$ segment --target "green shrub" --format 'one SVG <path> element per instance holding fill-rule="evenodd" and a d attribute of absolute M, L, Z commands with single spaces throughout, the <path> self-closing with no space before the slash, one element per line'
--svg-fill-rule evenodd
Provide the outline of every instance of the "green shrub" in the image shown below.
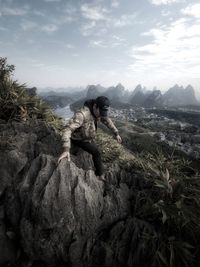
<path fill-rule="evenodd" d="M 39 119 L 54 127 L 58 129 L 62 127 L 62 122 L 59 118 L 55 116 L 50 108 L 37 96 L 33 96 L 29 95 L 28 90 L 25 85 L 20 85 L 17 81 L 13 81 L 9 78 L 0 81 L 0 119 L 7 122 L 15 120 L 16 121 L 23 121 Z"/>

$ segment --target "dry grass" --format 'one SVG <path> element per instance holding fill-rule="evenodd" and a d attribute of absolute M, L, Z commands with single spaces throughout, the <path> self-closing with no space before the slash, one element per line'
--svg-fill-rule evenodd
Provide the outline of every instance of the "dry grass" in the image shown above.
<path fill-rule="evenodd" d="M 56 129 L 62 129 L 62 120 L 53 114 L 53 112 L 50 107 L 43 102 L 38 96 L 33 96 L 29 95 L 25 85 L 21 85 L 17 82 L 12 80 L 8 78 L 0 81 L 0 120 L 5 122 L 9 122 L 14 120 L 17 121 L 44 120 L 43 121 Z"/>
<path fill-rule="evenodd" d="M 133 154 L 115 141 L 107 134 L 100 131 L 97 137 L 97 142 L 102 148 L 103 157 L 105 162 L 119 163 L 121 167 L 131 174 L 137 171 L 137 175 L 148 180 L 148 187 L 141 188 L 133 187 L 133 198 L 131 202 L 132 210 L 132 225 L 133 229 L 132 233 L 130 246 L 134 247 L 131 261 L 133 266 L 140 266 L 140 263 L 146 261 L 146 266 L 155 267 L 195 267 L 200 265 L 200 248 L 199 244 L 200 236 L 200 177 L 196 170 L 190 168 L 190 162 L 180 158 L 174 157 L 173 153 L 170 155 L 164 154 L 161 150 L 154 154 L 145 151 L 137 154 Z"/>

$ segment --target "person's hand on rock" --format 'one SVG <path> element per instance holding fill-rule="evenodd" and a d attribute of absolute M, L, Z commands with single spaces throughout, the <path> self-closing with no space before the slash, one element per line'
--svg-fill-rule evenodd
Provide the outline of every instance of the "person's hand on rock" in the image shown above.
<path fill-rule="evenodd" d="M 64 151 L 60 156 L 58 160 L 58 164 L 59 164 L 61 160 L 65 158 L 70 162 L 71 158 L 70 160 L 70 153 L 68 151 Z"/>
<path fill-rule="evenodd" d="M 122 143 L 122 137 L 121 139 L 120 135 L 116 135 L 116 138 L 118 143 Z"/>

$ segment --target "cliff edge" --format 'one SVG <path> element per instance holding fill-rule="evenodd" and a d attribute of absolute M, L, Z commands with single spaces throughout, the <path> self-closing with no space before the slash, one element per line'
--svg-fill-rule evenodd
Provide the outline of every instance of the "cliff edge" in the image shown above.
<path fill-rule="evenodd" d="M 132 230 L 130 226 L 133 219 L 128 219 L 131 213 L 130 201 L 132 193 L 130 181 L 131 173 L 126 173 L 115 164 L 110 164 L 106 172 L 107 183 L 98 180 L 92 169 L 92 160 L 85 151 L 76 156 L 72 156 L 72 162 L 63 161 L 57 166 L 57 159 L 62 150 L 59 136 L 44 123 L 39 121 L 34 123 L 27 122 L 21 123 L 14 122 L 0 125 L 0 171 L 1 175 L 0 186 L 0 222 L 1 248 L 0 265 L 5 267 L 7 263 L 22 266 L 126 266 L 131 256 L 130 234 Z"/>

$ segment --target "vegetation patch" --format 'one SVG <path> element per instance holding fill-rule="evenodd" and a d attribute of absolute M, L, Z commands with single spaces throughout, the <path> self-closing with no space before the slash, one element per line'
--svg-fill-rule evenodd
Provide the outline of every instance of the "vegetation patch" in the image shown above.
<path fill-rule="evenodd" d="M 11 75 L 14 70 L 14 66 L 6 64 L 6 59 L 0 58 L 0 120 L 4 122 L 9 122 L 14 120 L 17 121 L 40 120 L 42 120 L 49 125 L 54 127 L 56 129 L 62 129 L 62 120 L 55 115 L 49 106 L 42 101 L 41 98 L 36 95 L 32 95 L 29 90 L 24 84 L 22 85 L 17 82 L 12 80 Z"/>
<path fill-rule="evenodd" d="M 125 170 L 132 174 L 132 179 L 135 179 L 135 173 L 139 179 L 146 179 L 144 186 L 133 186 L 133 196 L 131 200 L 132 213 L 131 216 L 131 223 L 132 229 L 130 239 L 130 246 L 133 250 L 131 262 L 133 266 L 170 267 L 180 267 L 199 266 L 200 260 L 200 248 L 199 244 L 200 236 L 200 176 L 197 169 L 191 168 L 191 162 L 183 158 L 176 156 L 173 152 L 169 154 L 164 151 L 157 149 L 157 152 L 153 153 L 142 151 L 134 153 L 116 142 L 113 137 L 100 130 L 97 136 L 97 141 L 102 149 L 103 157 L 105 162 L 116 162 Z M 141 265 L 143 261 L 146 265 Z"/>

